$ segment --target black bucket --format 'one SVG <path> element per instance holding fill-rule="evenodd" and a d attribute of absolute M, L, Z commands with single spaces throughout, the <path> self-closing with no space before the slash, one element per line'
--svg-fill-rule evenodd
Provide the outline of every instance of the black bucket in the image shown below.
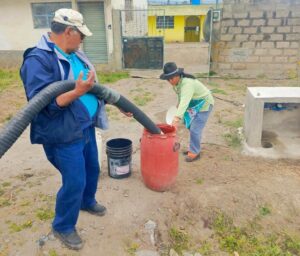
<path fill-rule="evenodd" d="M 132 148 L 132 141 L 128 139 L 121 138 L 117 138 L 115 139 L 109 140 L 106 144 L 107 163 L 108 165 L 108 173 L 110 177 L 118 179 L 129 177 L 131 174 L 131 170 Z"/>

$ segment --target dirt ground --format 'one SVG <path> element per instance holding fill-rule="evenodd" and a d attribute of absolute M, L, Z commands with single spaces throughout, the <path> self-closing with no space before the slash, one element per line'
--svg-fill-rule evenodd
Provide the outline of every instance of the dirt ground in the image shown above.
<path fill-rule="evenodd" d="M 96 199 L 107 207 L 108 211 L 105 217 L 95 217 L 81 211 L 77 227 L 80 234 L 85 242 L 84 248 L 78 252 L 69 250 L 51 235 L 51 223 L 56 193 L 61 184 L 60 175 L 47 161 L 40 145 L 30 145 L 28 128 L 17 141 L 0 160 L 0 255 L 19 255 L 23 256 L 40 255 L 66 255 L 113 256 L 134 255 L 135 251 L 149 250 L 165 256 L 171 243 L 169 232 L 172 226 L 190 235 L 190 253 L 196 248 L 200 248 L 204 241 L 210 241 L 212 245 L 210 255 L 230 255 L 219 248 L 209 221 L 215 212 L 222 212 L 231 217 L 236 225 L 241 226 L 245 225 L 258 216 L 261 209 L 268 209 L 269 213 L 259 220 L 266 233 L 283 232 L 300 235 L 300 161 L 285 159 L 274 160 L 247 156 L 242 153 L 242 148 L 228 142 L 225 138 L 236 133 L 244 113 L 244 100 L 247 86 L 300 86 L 296 80 L 272 80 L 213 79 L 201 79 L 207 86 L 215 91 L 215 108 L 203 135 L 201 160 L 191 163 L 186 163 L 183 156 L 179 154 L 179 172 L 176 182 L 167 192 L 156 192 L 149 189 L 143 183 L 140 164 L 140 139 L 144 128 L 133 119 L 123 116 L 115 107 L 109 107 L 110 129 L 102 133 L 102 167 Z M 156 123 L 164 123 L 166 110 L 176 103 L 176 97 L 169 84 L 156 78 L 159 71 L 149 72 L 142 78 L 128 78 L 109 85 L 133 102 L 138 101 L 144 105 L 139 107 Z M 133 141 L 132 176 L 124 179 L 112 179 L 108 174 L 105 144 L 108 140 L 120 137 L 128 138 Z M 0 124 L 4 124 L 25 102 L 23 88 L 13 87 L 0 94 Z M 188 133 L 182 125 L 178 133 L 181 146 L 180 152 L 187 148 L 188 142 Z M 157 226 L 155 230 L 154 244 L 145 226 L 150 221 L 155 222 Z M 134 73 L 142 74 L 144 72 L 136 71 Z"/>

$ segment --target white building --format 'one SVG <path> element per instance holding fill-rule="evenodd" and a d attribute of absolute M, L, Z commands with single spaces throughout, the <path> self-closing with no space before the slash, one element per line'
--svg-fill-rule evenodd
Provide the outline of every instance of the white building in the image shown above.
<path fill-rule="evenodd" d="M 50 22 L 56 9 L 63 8 L 72 8 L 80 11 L 83 15 L 87 25 L 93 33 L 92 37 L 86 38 L 83 44 L 83 49 L 94 64 L 105 65 L 113 67 L 120 67 L 121 49 L 120 12 L 116 10 L 133 9 L 147 9 L 147 0 L 64 0 L 60 1 L 54 0 L 1 0 L 0 7 L 0 67 L 10 67 L 20 65 L 22 58 L 22 54 L 26 48 L 35 46 L 42 34 L 49 31 Z"/>

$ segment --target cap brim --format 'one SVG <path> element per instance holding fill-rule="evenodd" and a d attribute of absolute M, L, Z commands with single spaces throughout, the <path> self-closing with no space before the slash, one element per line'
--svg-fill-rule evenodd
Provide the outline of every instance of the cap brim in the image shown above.
<path fill-rule="evenodd" d="M 91 31 L 90 31 L 86 25 L 85 25 L 78 27 L 76 25 L 76 27 L 83 35 L 88 36 L 92 36 L 93 35 Z"/>

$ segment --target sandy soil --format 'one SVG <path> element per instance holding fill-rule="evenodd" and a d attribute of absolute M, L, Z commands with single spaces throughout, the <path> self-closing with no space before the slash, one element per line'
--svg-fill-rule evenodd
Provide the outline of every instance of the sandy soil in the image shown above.
<path fill-rule="evenodd" d="M 108 208 L 107 216 L 97 217 L 81 212 L 77 228 L 85 242 L 84 248 L 79 252 L 70 251 L 50 235 L 51 219 L 48 215 L 53 211 L 55 196 L 61 183 L 59 174 L 45 159 L 41 146 L 30 144 L 28 128 L 24 133 L 0 161 L 0 255 L 79 255 L 116 256 L 129 255 L 128 250 L 138 245 L 138 250 L 145 249 L 162 252 L 170 243 L 168 233 L 171 227 L 177 227 L 189 233 L 194 244 L 200 245 L 202 241 L 212 237 L 213 231 L 207 223 L 214 211 L 221 211 L 232 217 L 236 225 L 243 225 L 258 215 L 260 207 L 268 206 L 272 213 L 261 220 L 263 227 L 270 232 L 284 231 L 300 234 L 300 173 L 299 160 L 275 160 L 251 157 L 243 155 L 240 149 L 228 146 L 223 135 L 236 130 L 227 124 L 243 117 L 243 106 L 246 86 L 278 85 L 287 86 L 296 85 L 298 81 L 234 80 L 226 80 L 216 79 L 209 82 L 204 79 L 210 88 L 218 88 L 215 108 L 204 134 L 201 160 L 193 163 L 185 163 L 183 155 L 179 155 L 179 173 L 176 183 L 166 192 L 156 192 L 149 189 L 143 183 L 140 169 L 140 139 L 142 135 L 143 127 L 135 121 L 124 116 L 110 106 L 110 129 L 102 133 L 102 171 L 96 198 Z M 140 108 L 156 123 L 163 123 L 166 111 L 170 106 L 175 104 L 176 98 L 168 83 L 152 78 L 131 78 L 109 85 L 134 102 L 135 97 L 143 98 L 146 92 L 153 99 Z M 120 180 L 108 177 L 105 142 L 116 137 L 124 137 L 133 141 L 132 177 Z M 0 119 L 3 125 L 4 120 L 15 113 L 19 106 L 25 103 L 22 88 L 14 88 L 0 94 Z M 157 224 L 155 245 L 151 244 L 151 239 L 144 226 L 150 219 Z M 178 134 L 182 151 L 186 148 L 188 141 L 187 132 L 182 126 Z M 217 248 L 212 255 L 228 255 Z M 39 218 L 42 211 L 45 221 Z M 44 241 L 37 241 L 47 235 Z"/>

